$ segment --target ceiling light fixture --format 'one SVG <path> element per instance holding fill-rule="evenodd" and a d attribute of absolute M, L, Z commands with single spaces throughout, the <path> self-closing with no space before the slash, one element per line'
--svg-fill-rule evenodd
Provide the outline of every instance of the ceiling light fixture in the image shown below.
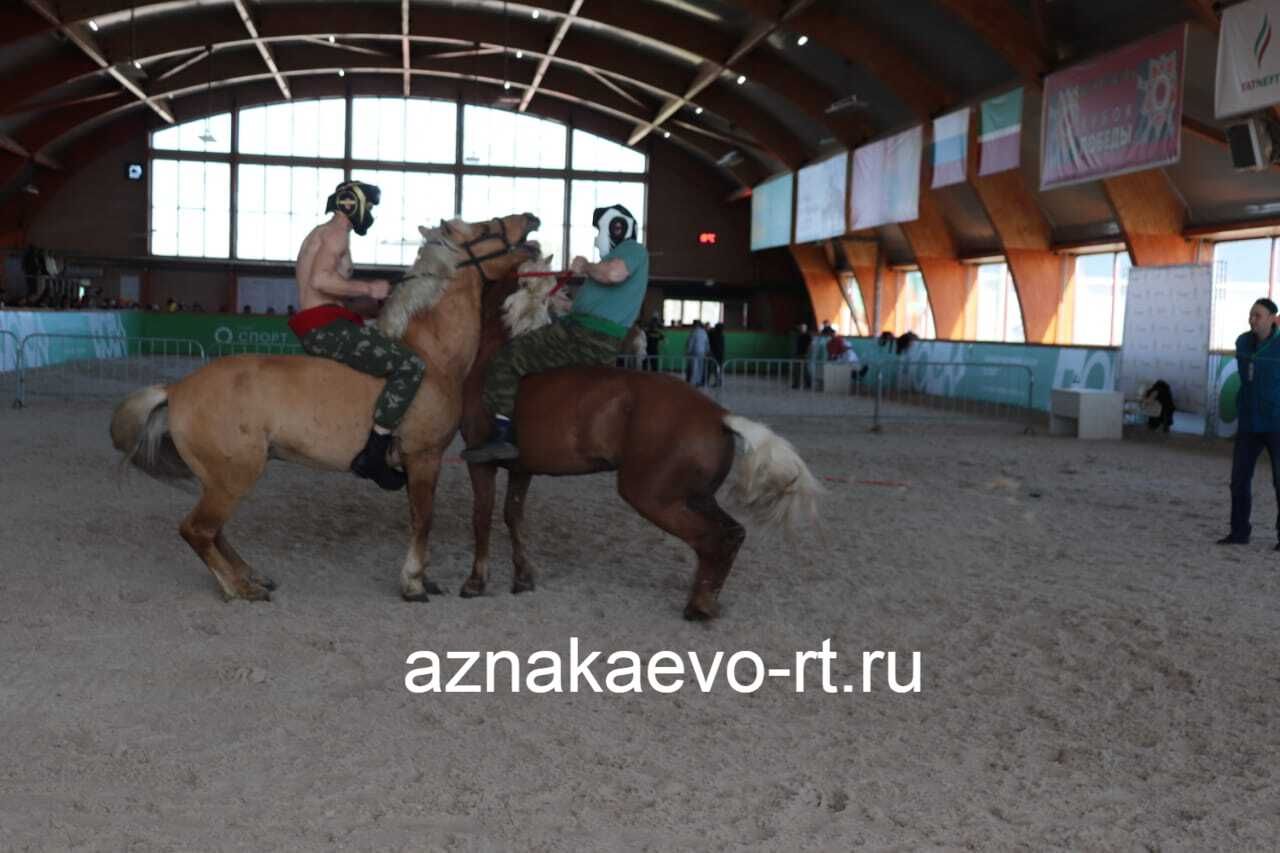
<path fill-rule="evenodd" d="M 504 90 L 510 91 L 509 90 L 511 89 L 511 85 L 510 81 L 505 81 L 503 85 Z"/>
<path fill-rule="evenodd" d="M 671 135 L 672 134 L 668 131 L 664 131 L 664 139 L 669 139 Z"/>
<path fill-rule="evenodd" d="M 90 29 L 94 32 L 99 32 L 99 26 L 95 19 L 90 19 L 88 23 Z"/>
<path fill-rule="evenodd" d="M 797 40 L 797 46 L 803 47 L 808 43 L 808 39 L 807 35 L 800 35 Z"/>
<path fill-rule="evenodd" d="M 534 9 L 531 14 L 533 19 L 538 19 L 540 16 L 540 10 Z"/>
<path fill-rule="evenodd" d="M 700 115 L 702 114 L 704 110 L 702 107 L 698 106 L 695 110 L 695 115 Z"/>
<path fill-rule="evenodd" d="M 746 81 L 746 76 L 740 74 L 736 81 L 738 85 L 743 85 Z"/>
<path fill-rule="evenodd" d="M 338 71 L 338 75 L 341 79 L 341 77 L 345 77 L 345 70 L 343 69 L 339 69 Z"/>
<path fill-rule="evenodd" d="M 331 44 L 335 44 L 335 36 L 329 34 L 328 38 L 328 42 Z"/>
<path fill-rule="evenodd" d="M 207 58 L 209 71 L 208 80 L 206 106 L 203 133 L 197 138 L 207 145 L 215 143 L 216 139 L 211 131 L 210 122 L 213 111 L 212 96 L 212 88 L 214 76 L 213 60 L 214 56 L 213 45 L 208 45 L 207 50 Z"/>
<path fill-rule="evenodd" d="M 516 53 L 516 58 L 519 59 L 523 59 L 524 54 L 522 50 L 518 50 Z"/>

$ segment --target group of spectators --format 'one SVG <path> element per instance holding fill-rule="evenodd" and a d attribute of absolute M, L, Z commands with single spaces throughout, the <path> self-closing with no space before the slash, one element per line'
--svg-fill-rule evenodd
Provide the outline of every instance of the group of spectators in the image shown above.
<path fill-rule="evenodd" d="M 794 373 L 792 379 L 792 389 L 812 389 L 816 381 L 821 389 L 823 364 L 831 362 L 844 363 L 852 366 L 854 379 L 864 377 L 869 368 L 868 364 L 860 367 L 858 357 L 845 338 L 832 327 L 829 320 L 824 320 L 817 335 L 811 334 L 804 323 L 798 325 L 793 354 L 794 358 L 803 362 L 802 369 Z"/>

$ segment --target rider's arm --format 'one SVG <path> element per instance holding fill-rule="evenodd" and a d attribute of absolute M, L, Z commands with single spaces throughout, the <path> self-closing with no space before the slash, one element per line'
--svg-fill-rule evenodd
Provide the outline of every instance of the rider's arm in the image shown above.
<path fill-rule="evenodd" d="M 368 297 L 379 300 L 387 298 L 390 285 L 386 280 L 363 281 L 351 279 L 340 270 L 339 263 L 347 249 L 347 240 L 337 240 L 326 238 L 314 268 L 310 284 L 315 290 L 328 297 L 339 299 L 359 297 Z"/>
<path fill-rule="evenodd" d="M 386 298 L 385 288 L 390 286 L 385 280 L 363 281 L 348 279 L 333 270 L 316 271 L 311 282 L 314 289 L 326 296 L 341 299 L 365 296 L 377 299 Z"/>
<path fill-rule="evenodd" d="M 570 266 L 572 271 L 579 274 L 584 274 L 600 284 L 618 284 L 624 282 L 630 276 L 630 272 L 623 260 L 615 258 L 595 263 L 587 262 L 583 257 L 575 258 L 574 264 Z"/>

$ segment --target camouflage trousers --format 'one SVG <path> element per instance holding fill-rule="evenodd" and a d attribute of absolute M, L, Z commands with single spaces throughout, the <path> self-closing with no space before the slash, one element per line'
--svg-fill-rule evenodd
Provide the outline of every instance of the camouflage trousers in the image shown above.
<path fill-rule="evenodd" d="M 376 402 L 374 414 L 374 424 L 392 431 L 401 422 L 413 399 L 425 372 L 425 363 L 407 347 L 382 335 L 375 327 L 357 325 L 347 320 L 340 319 L 308 332 L 300 339 L 304 351 L 311 355 L 333 359 L 358 371 L 379 378 L 386 377 L 387 381 Z"/>
<path fill-rule="evenodd" d="M 490 414 L 509 417 L 513 414 L 519 381 L 524 376 L 560 367 L 610 365 L 614 363 L 621 341 L 604 333 L 588 329 L 571 321 L 560 321 L 516 337 L 495 356 L 487 369 L 484 402 Z"/>

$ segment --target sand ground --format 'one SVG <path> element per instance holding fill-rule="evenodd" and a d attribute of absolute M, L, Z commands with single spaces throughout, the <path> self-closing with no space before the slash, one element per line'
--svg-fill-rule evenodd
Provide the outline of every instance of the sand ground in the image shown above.
<path fill-rule="evenodd" d="M 724 591 L 719 621 L 692 625 L 679 618 L 692 573 L 692 554 L 622 504 L 610 476 L 534 482 L 530 505 L 539 590 L 513 597 L 505 535 L 497 529 L 491 595 L 466 601 L 455 595 L 469 568 L 469 490 L 463 465 L 448 463 L 440 487 L 430 575 L 455 594 L 411 605 L 396 594 L 408 523 L 404 500 L 349 477 L 275 464 L 227 530 L 246 559 L 281 583 L 271 604 L 222 603 L 212 579 L 175 531 L 193 498 L 137 475 L 118 480 L 106 405 L 45 402 L 0 417 L 0 849 L 204 850 L 935 849 L 1272 850 L 1280 834 L 1279 733 L 1272 706 L 1280 692 L 1280 554 L 1271 552 L 1270 520 L 1276 508 L 1265 473 L 1256 482 L 1258 535 L 1247 549 L 1212 546 L 1226 530 L 1229 446 L 1184 439 L 1085 443 L 984 426 L 893 426 L 878 436 L 830 422 L 774 420 L 827 483 L 826 532 L 795 545 L 752 532 Z M 776 666 L 830 637 L 843 681 L 860 681 L 862 650 L 921 651 L 921 692 L 897 695 L 879 677 L 872 693 L 830 694 L 771 680 L 751 695 L 689 687 L 674 695 L 409 694 L 403 683 L 412 650 L 566 651 L 573 635 L 589 650 L 755 651 Z"/>

